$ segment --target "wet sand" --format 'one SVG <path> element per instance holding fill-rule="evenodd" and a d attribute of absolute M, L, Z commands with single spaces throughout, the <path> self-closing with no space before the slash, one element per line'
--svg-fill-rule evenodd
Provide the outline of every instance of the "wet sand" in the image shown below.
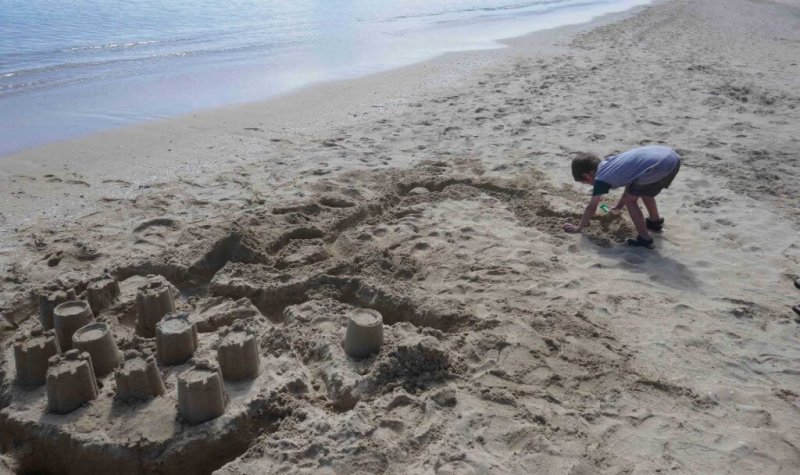
<path fill-rule="evenodd" d="M 112 466 L 168 473 L 191 470 L 227 473 L 303 472 L 582 473 L 656 472 L 792 473 L 800 463 L 800 319 L 791 309 L 800 299 L 792 282 L 800 276 L 797 197 L 800 193 L 799 95 L 800 1 L 673 0 L 595 22 L 509 40 L 506 50 L 451 54 L 426 63 L 354 81 L 320 86 L 269 102 L 210 112 L 41 148 L 0 160 L 0 263 L 5 270 L 0 292 L 4 332 L 1 440 L 8 463 L 24 469 L 49 469 L 48 462 L 102 472 Z M 193 361 L 161 367 L 166 393 L 143 404 L 116 401 L 114 375 L 101 378 L 98 398 L 66 416 L 45 415 L 46 391 L 17 388 L 10 341 L 38 326 L 38 296 L 72 288 L 79 295 L 107 270 L 120 282 L 120 297 L 95 317 L 111 327 L 120 350 L 154 354 L 155 339 L 136 335 L 136 293 L 147 275 L 161 275 L 176 287 L 175 308 L 196 322 L 199 342 Z M 559 227 L 581 215 L 589 190 L 570 181 L 569 160 L 577 150 L 606 155 L 644 144 L 673 145 L 683 157 L 682 172 L 658 200 L 666 225 L 653 250 L 628 249 L 620 242 L 633 232 L 627 217 L 596 219 L 583 235 L 564 234 Z M 214 360 L 225 326 L 244 325 L 258 339 L 262 370 L 251 384 L 224 382 L 228 400 L 224 415 L 200 425 L 188 425 L 178 415 L 177 381 L 202 360 Z M 350 312 L 358 308 L 376 309 L 384 317 L 384 343 L 379 353 L 364 360 L 349 359 L 341 345 Z"/>

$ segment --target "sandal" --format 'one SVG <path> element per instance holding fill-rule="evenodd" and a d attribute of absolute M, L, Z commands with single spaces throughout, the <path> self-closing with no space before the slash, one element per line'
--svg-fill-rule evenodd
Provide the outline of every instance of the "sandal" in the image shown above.
<path fill-rule="evenodd" d="M 646 225 L 647 229 L 652 231 L 661 232 L 663 228 L 664 224 L 664 218 L 660 218 L 657 220 L 652 220 L 649 218 L 645 218 Z"/>
<path fill-rule="evenodd" d="M 644 247 L 649 249 L 653 249 L 652 248 L 654 241 L 653 239 L 645 239 L 638 235 L 636 239 L 630 238 L 626 240 L 626 245 L 633 247 Z"/>

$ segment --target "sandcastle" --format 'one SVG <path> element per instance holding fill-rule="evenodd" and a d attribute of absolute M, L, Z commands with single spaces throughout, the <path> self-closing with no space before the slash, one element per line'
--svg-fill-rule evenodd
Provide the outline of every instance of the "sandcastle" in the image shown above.
<path fill-rule="evenodd" d="M 48 411 L 59 414 L 66 414 L 71 412 L 87 402 L 96 398 L 98 393 L 98 388 L 93 371 L 90 354 L 73 349 L 66 352 L 62 355 L 57 355 L 50 358 L 46 378 L 46 386 L 48 406 Z"/>
<path fill-rule="evenodd" d="M 217 356 L 222 375 L 225 380 L 237 381 L 253 379 L 259 374 L 260 366 L 259 350 L 256 335 L 252 332 L 242 328 L 234 327 L 223 331 L 221 335 L 221 341 L 217 350 Z"/>
<path fill-rule="evenodd" d="M 45 294 L 39 296 L 39 320 L 44 330 L 49 330 L 54 328 L 54 311 L 55 307 L 62 303 L 73 300 L 77 298 L 74 290 L 71 289 L 67 290 L 60 290 Z"/>
<path fill-rule="evenodd" d="M 89 305 L 86 301 L 74 300 L 59 304 L 54 310 L 54 326 L 59 345 L 62 351 L 66 351 L 72 349 L 72 336 L 79 328 L 94 321 L 94 315 Z"/>
<path fill-rule="evenodd" d="M 222 376 L 218 367 L 205 362 L 196 364 L 193 368 L 182 375 L 178 380 L 178 409 L 182 419 L 191 424 L 198 424 L 219 417 L 224 413 L 227 400 L 224 390 Z"/>
<path fill-rule="evenodd" d="M 165 394 L 166 390 L 154 356 L 147 356 L 137 351 L 130 351 L 125 353 L 125 362 L 115 371 L 116 391 L 116 398 L 122 400 L 136 399 L 143 400 Z"/>
<path fill-rule="evenodd" d="M 379 351 L 383 343 L 383 324 L 382 315 L 377 311 L 370 309 L 356 309 L 351 312 L 349 316 L 344 345 L 345 352 L 351 357 L 359 359 L 368 357 L 370 355 Z"/>
<path fill-rule="evenodd" d="M 13 345 L 16 370 L 16 381 L 18 385 L 26 389 L 33 389 L 45 384 L 49 358 L 60 353 L 59 345 L 54 330 L 43 331 L 40 329 L 33 329 L 29 336 L 22 335 L 18 336 Z"/>
<path fill-rule="evenodd" d="M 89 283 L 87 287 L 87 299 L 91 308 L 95 315 L 112 306 L 117 300 L 120 294 L 120 288 L 118 282 L 110 275 L 106 274 L 100 278 L 94 280 Z"/>
<path fill-rule="evenodd" d="M 175 365 L 183 363 L 192 357 L 198 345 L 198 336 L 195 324 L 189 320 L 188 316 L 184 314 L 168 314 L 156 325 L 156 345 L 158 358 L 161 363 L 167 365 Z"/>
<path fill-rule="evenodd" d="M 174 298 L 171 286 L 167 280 L 160 276 L 148 276 L 148 280 L 146 284 L 139 288 L 136 298 L 136 307 L 137 311 L 136 330 L 139 335 L 147 337 L 151 337 L 155 336 L 156 330 L 156 324 L 167 314 L 175 311 L 174 302 Z"/>
<path fill-rule="evenodd" d="M 95 322 L 86 325 L 80 328 L 73 334 L 72 339 L 73 347 L 78 350 L 87 352 L 90 355 L 96 377 L 101 377 L 106 375 L 119 365 L 123 355 L 116 345 L 108 325 L 101 322 Z"/>

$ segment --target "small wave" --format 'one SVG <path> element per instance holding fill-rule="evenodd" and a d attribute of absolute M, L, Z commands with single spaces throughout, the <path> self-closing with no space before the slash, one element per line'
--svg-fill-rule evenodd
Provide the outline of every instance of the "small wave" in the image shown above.
<path fill-rule="evenodd" d="M 435 12 L 430 12 L 414 15 L 403 15 L 385 18 L 376 21 L 380 23 L 385 22 L 390 22 L 402 20 L 438 17 L 446 15 L 451 15 L 466 14 L 478 12 L 490 12 L 520 10 L 540 6 L 547 6 L 555 4 L 566 4 L 562 6 L 569 6 L 569 0 L 537 0 L 535 1 L 487 7 L 482 7 L 466 8 L 451 10 L 447 10 Z"/>
<path fill-rule="evenodd" d="M 99 45 L 78 46 L 59 50 L 62 52 L 74 52 L 96 50 L 102 50 L 125 49 L 146 46 L 159 43 L 159 41 L 152 40 L 150 41 L 143 41 L 120 43 L 110 43 Z"/>
<path fill-rule="evenodd" d="M 550 14 L 562 10 L 566 10 L 578 8 L 595 6 L 603 2 L 600 0 L 593 0 L 579 1 L 577 0 L 570 3 L 564 3 L 560 1 L 543 2 L 539 2 L 539 5 L 551 5 L 547 7 L 533 11 L 525 11 L 509 13 L 504 8 L 497 8 L 493 9 L 491 15 L 488 8 L 484 10 L 488 13 L 479 18 L 474 18 L 454 20 L 442 20 L 435 22 L 439 26 L 472 24 L 478 21 L 495 20 L 515 17 L 520 18 Z M 552 5 L 556 3 L 559 5 Z"/>
<path fill-rule="evenodd" d="M 44 66 L 19 69 L 9 73 L 0 73 L 0 78 L 4 83 L 0 85 L 0 96 L 7 96 L 33 90 L 49 89 L 70 84 L 84 82 L 112 76 L 136 74 L 136 71 L 148 71 L 148 65 L 157 64 L 154 62 L 176 59 L 185 60 L 190 57 L 207 57 L 216 55 L 223 59 L 228 55 L 257 50 L 271 50 L 299 45 L 302 41 L 285 39 L 280 42 L 260 43 L 223 47 L 170 51 L 152 51 L 136 57 L 110 57 L 106 59 L 62 62 Z"/>

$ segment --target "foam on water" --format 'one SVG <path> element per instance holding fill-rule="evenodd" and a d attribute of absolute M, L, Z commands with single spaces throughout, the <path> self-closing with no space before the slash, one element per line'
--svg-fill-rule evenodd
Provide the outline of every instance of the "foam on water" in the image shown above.
<path fill-rule="evenodd" d="M 264 99 L 307 84 L 358 76 L 424 60 L 445 52 L 499 47 L 496 40 L 550 27 L 587 21 L 598 15 L 646 4 L 650 0 L 453 0 L 448 2 L 373 0 L 310 0 L 295 2 L 276 0 L 231 1 L 191 0 L 5 0 L 0 5 L 0 115 L 5 125 L 0 130 L 0 155 L 51 142 L 123 125 L 182 114 L 201 109 Z"/>

